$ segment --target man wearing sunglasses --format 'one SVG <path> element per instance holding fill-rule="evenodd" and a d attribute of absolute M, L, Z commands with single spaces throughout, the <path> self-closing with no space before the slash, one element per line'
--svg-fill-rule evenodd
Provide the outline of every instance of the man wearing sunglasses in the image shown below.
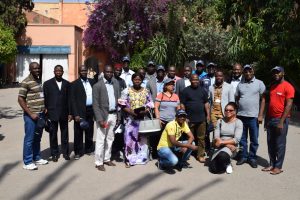
<path fill-rule="evenodd" d="M 194 137 L 192 133 L 189 128 L 188 124 L 186 122 L 187 113 L 183 110 L 179 109 L 176 113 L 176 119 L 172 121 L 167 124 L 165 129 L 162 134 L 157 148 L 158 152 L 159 159 L 157 164 L 159 169 L 164 170 L 172 169 L 175 165 L 180 172 L 183 167 L 185 167 L 188 165 L 186 161 L 187 161 L 192 151 L 199 148 L 193 144 Z M 187 136 L 188 140 L 179 141 L 184 133 Z M 181 157 L 175 155 L 181 154 Z"/>

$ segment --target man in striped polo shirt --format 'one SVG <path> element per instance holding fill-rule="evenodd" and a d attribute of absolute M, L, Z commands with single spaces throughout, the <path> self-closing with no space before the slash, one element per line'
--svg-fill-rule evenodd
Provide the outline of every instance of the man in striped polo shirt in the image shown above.
<path fill-rule="evenodd" d="M 42 135 L 41 127 L 39 127 L 43 125 L 41 118 L 43 118 L 45 109 L 44 104 L 44 97 L 41 83 L 39 78 L 40 74 L 40 66 L 37 62 L 32 62 L 29 66 L 30 75 L 24 79 L 21 83 L 21 87 L 19 91 L 18 99 L 18 103 L 19 103 L 24 112 L 23 116 L 25 125 L 25 132 L 23 148 L 23 161 L 24 163 L 23 168 L 29 170 L 36 170 L 37 168 L 36 164 L 40 165 L 44 165 L 48 163 L 45 159 L 41 159 L 40 152 L 40 143 Z"/>

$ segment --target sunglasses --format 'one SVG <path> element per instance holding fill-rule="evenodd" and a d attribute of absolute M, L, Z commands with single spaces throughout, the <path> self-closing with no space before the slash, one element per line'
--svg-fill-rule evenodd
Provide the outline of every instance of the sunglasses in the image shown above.
<path fill-rule="evenodd" d="M 225 109 L 225 112 L 232 112 L 236 110 L 230 109 Z"/>

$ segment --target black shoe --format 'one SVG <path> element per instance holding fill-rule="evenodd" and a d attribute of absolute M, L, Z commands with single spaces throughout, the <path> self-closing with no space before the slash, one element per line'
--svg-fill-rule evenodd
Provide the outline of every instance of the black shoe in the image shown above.
<path fill-rule="evenodd" d="M 90 152 L 86 153 L 86 155 L 91 156 L 95 155 L 94 152 Z"/>
<path fill-rule="evenodd" d="M 243 158 L 242 158 L 238 160 L 236 164 L 237 165 L 244 165 L 242 164 L 247 163 L 247 159 Z"/>
<path fill-rule="evenodd" d="M 70 160 L 70 159 L 69 155 L 65 155 L 62 157 L 66 160 Z"/>
<path fill-rule="evenodd" d="M 181 172 L 183 167 L 181 164 L 177 164 L 174 168 L 178 171 Z"/>
<path fill-rule="evenodd" d="M 252 159 L 248 161 L 249 165 L 253 168 L 257 168 L 258 166 L 257 165 L 257 161 L 253 159 Z"/>
<path fill-rule="evenodd" d="M 59 157 L 55 155 L 53 156 L 52 157 L 52 161 L 54 162 L 58 162 L 58 159 Z"/>
<path fill-rule="evenodd" d="M 80 159 L 80 155 L 78 154 L 74 156 L 75 161 L 76 160 L 79 160 Z"/>

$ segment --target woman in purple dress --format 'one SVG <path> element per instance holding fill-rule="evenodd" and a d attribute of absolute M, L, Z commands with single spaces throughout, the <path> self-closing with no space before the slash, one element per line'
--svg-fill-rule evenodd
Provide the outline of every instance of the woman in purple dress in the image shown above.
<path fill-rule="evenodd" d="M 132 76 L 133 87 L 129 87 L 122 91 L 122 103 L 124 107 L 123 109 L 127 115 L 125 122 L 124 142 L 125 144 L 125 165 L 127 168 L 134 165 L 139 164 L 146 164 L 148 161 L 148 156 L 149 152 L 146 138 L 142 136 L 139 136 L 139 128 L 140 120 L 144 118 L 150 108 L 153 108 L 153 104 L 150 93 L 146 88 L 140 87 L 144 77 L 141 74 L 135 73 Z"/>

